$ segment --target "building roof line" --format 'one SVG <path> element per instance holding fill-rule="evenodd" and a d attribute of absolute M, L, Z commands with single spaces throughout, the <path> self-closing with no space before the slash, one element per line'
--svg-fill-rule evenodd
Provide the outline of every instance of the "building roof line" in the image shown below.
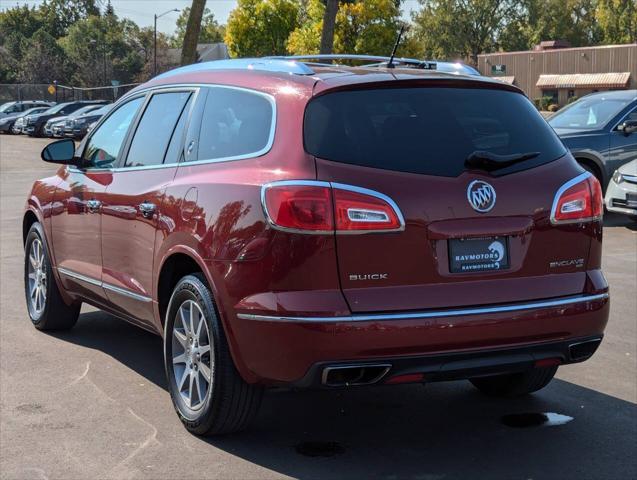
<path fill-rule="evenodd" d="M 536 53 L 540 54 L 549 53 L 554 53 L 566 51 L 591 50 L 599 49 L 620 48 L 624 48 L 637 47 L 637 43 L 632 43 L 630 44 L 604 45 L 598 45 L 582 47 L 558 48 L 554 49 L 534 50 L 528 50 L 508 52 L 496 52 L 479 54 L 478 57 L 483 57 L 503 55 L 508 55 L 528 53 Z"/>

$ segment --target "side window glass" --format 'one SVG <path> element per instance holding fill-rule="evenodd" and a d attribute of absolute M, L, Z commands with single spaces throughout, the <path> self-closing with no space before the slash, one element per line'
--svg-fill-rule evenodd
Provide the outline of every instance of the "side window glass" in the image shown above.
<path fill-rule="evenodd" d="M 198 160 L 219 159 L 261 153 L 268 145 L 273 124 L 273 107 L 269 100 L 262 95 L 245 91 L 219 87 L 210 89 L 203 112 L 199 137 Z"/>
<path fill-rule="evenodd" d="M 118 156 L 129 127 L 136 113 L 143 101 L 143 97 L 139 97 L 124 104 L 114 111 L 94 133 L 89 140 L 83 154 L 83 160 L 88 168 L 107 168 L 112 167 Z"/>
<path fill-rule="evenodd" d="M 191 104 L 194 98 L 191 96 L 182 111 L 174 131 L 164 158 L 164 163 L 176 163 L 181 161 L 182 152 L 180 150 L 182 143 L 182 139 L 186 125 Z"/>
<path fill-rule="evenodd" d="M 631 111 L 626 118 L 625 121 L 637 121 L 637 107 Z"/>
<path fill-rule="evenodd" d="M 176 129 L 179 120 L 191 95 L 191 92 L 171 92 L 154 94 L 145 110 L 136 130 L 127 156 L 125 167 L 148 166 L 162 164 L 170 141 Z"/>

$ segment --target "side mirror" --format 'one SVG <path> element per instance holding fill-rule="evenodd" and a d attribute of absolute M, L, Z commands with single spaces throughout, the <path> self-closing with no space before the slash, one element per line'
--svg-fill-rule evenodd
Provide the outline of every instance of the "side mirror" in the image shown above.
<path fill-rule="evenodd" d="M 637 132 L 637 120 L 628 120 L 619 125 L 618 130 L 623 132 L 626 136 L 632 133 Z"/>
<path fill-rule="evenodd" d="M 44 148 L 41 154 L 41 158 L 46 162 L 68 165 L 77 165 L 77 160 L 75 157 L 75 145 L 73 139 L 61 139 L 63 140 L 56 141 L 49 144 Z"/>

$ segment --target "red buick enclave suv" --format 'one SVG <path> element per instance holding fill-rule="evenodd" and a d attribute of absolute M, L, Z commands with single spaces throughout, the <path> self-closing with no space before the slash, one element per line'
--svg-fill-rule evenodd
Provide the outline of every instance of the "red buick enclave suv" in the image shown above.
<path fill-rule="evenodd" d="M 69 328 L 76 324 L 81 303 L 88 303 L 163 336 L 166 377 L 177 413 L 189 430 L 199 434 L 227 433 L 245 427 L 257 410 L 264 387 L 318 388 L 467 379 L 488 395 L 512 396 L 536 391 L 550 382 L 558 366 L 589 359 L 601 341 L 609 310 L 608 285 L 601 271 L 602 201 L 598 180 L 582 170 L 529 101 L 516 87 L 488 78 L 436 72 L 434 64 L 402 59 L 389 63 L 353 67 L 275 58 L 217 61 L 180 68 L 157 77 L 124 96 L 76 149 L 71 139 L 50 143 L 41 158 L 62 165 L 54 176 L 35 182 L 23 218 L 26 299 L 30 318 L 38 330 Z"/>

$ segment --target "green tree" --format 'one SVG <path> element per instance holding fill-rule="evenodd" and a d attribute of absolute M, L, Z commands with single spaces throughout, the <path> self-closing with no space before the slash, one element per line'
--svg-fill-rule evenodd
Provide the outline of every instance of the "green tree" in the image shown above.
<path fill-rule="evenodd" d="M 400 27 L 400 14 L 399 3 L 394 0 L 358 0 L 347 2 L 341 2 L 335 21 L 333 52 L 338 53 L 366 54 L 375 55 L 389 55 L 392 49 Z M 288 51 L 298 54 L 310 54 L 319 53 L 325 7 L 321 0 L 310 0 L 307 9 L 307 20 L 289 36 Z M 404 49 L 399 52 L 404 54 Z"/>
<path fill-rule="evenodd" d="M 514 16 L 504 29 L 500 39 L 500 47 L 505 50 L 524 50 L 531 49 L 544 40 L 567 40 L 573 47 L 590 45 L 597 43 L 600 38 L 600 34 L 595 13 L 596 5 L 599 0 L 524 0 L 517 3 L 517 10 Z"/>
<path fill-rule="evenodd" d="M 226 28 L 225 41 L 228 47 L 230 55 L 234 57 L 242 57 L 272 55 L 286 55 L 288 38 L 299 25 L 300 5 L 297 0 L 238 0 L 238 5 L 230 14 Z"/>
<path fill-rule="evenodd" d="M 0 11 L 0 44 L 4 44 L 12 34 L 18 34 L 26 38 L 30 38 L 36 31 L 45 26 L 45 22 L 40 11 L 34 7 L 32 8 L 26 5 L 6 9 L 8 10 Z"/>
<path fill-rule="evenodd" d="M 92 15 L 99 16 L 100 12 L 95 0 L 45 0 L 40 7 L 41 14 L 46 24 L 47 32 L 56 38 L 60 38 L 66 34 L 70 26 L 81 20 L 86 18 Z"/>
<path fill-rule="evenodd" d="M 92 16 L 77 22 L 69 28 L 68 35 L 59 41 L 70 59 L 76 67 L 72 80 L 75 85 L 83 87 L 109 85 L 111 80 L 115 79 L 125 83 L 133 81 L 139 75 L 144 63 L 144 58 L 140 50 L 136 35 L 140 29 L 130 20 L 120 20 L 115 16 Z"/>
<path fill-rule="evenodd" d="M 34 33 L 32 37 L 26 41 L 22 48 L 23 52 L 22 56 L 17 66 L 18 73 L 17 78 L 20 82 L 27 83 L 49 83 L 55 80 L 62 80 L 68 77 L 69 70 L 69 66 L 67 58 L 63 49 L 50 34 L 43 29 L 41 29 Z"/>
<path fill-rule="evenodd" d="M 223 42 L 223 38 L 225 33 L 225 28 L 218 23 L 209 9 L 205 7 L 201 23 L 201 28 L 198 40 L 199 44 Z M 171 40 L 171 44 L 173 48 L 182 48 L 188 19 L 190 11 L 190 7 L 186 7 L 182 11 L 176 21 L 176 29 L 175 34 Z"/>
<path fill-rule="evenodd" d="M 419 47 L 423 56 L 434 59 L 451 59 L 458 58 L 467 59 L 476 66 L 478 54 L 495 50 L 499 47 L 498 39 L 504 28 L 516 14 L 516 0 L 420 0 L 421 9 L 413 15 L 412 41 Z"/>
<path fill-rule="evenodd" d="M 634 0 L 597 0 L 596 19 L 599 26 L 602 41 L 607 44 L 619 44 L 637 42 L 637 2 Z"/>

